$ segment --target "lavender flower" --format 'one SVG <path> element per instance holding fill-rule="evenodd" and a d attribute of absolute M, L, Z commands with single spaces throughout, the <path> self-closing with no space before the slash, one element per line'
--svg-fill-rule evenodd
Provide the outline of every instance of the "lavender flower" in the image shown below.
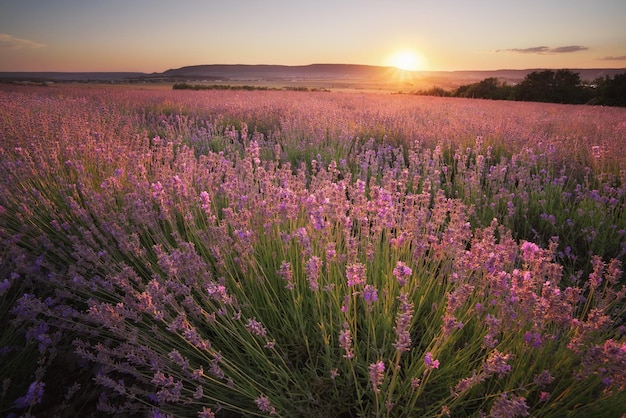
<path fill-rule="evenodd" d="M 350 299 L 350 295 L 345 295 L 344 298 L 341 309 L 341 311 L 346 314 L 349 308 Z"/>
<path fill-rule="evenodd" d="M 344 358 L 348 359 L 352 359 L 354 356 L 352 345 L 352 338 L 350 330 L 348 324 L 344 322 L 343 328 L 339 334 L 339 341 L 340 345 L 345 351 Z"/>
<path fill-rule="evenodd" d="M 198 412 L 198 418 L 215 418 L 215 414 L 210 408 L 204 407 L 203 407 L 201 411 Z"/>
<path fill-rule="evenodd" d="M 393 274 L 396 278 L 400 286 L 404 286 L 406 284 L 407 280 L 412 274 L 412 269 L 403 262 L 402 261 L 398 261 L 396 266 L 393 271 Z"/>
<path fill-rule="evenodd" d="M 0 281 L 0 297 L 3 296 L 6 291 L 10 288 L 11 284 L 8 279 L 4 279 L 3 281 Z"/>
<path fill-rule="evenodd" d="M 541 250 L 535 243 L 524 241 L 520 246 L 523 256 L 524 260 L 529 263 L 533 261 L 537 256 L 541 254 Z"/>
<path fill-rule="evenodd" d="M 409 351 L 411 346 L 410 326 L 413 318 L 413 304 L 409 302 L 406 294 L 402 294 L 397 297 L 400 303 L 400 306 L 398 312 L 394 329 L 396 335 L 396 339 L 393 345 L 397 351 L 402 352 Z"/>
<path fill-rule="evenodd" d="M 279 276 L 287 283 L 285 287 L 289 290 L 294 290 L 293 275 L 291 263 L 287 262 L 288 261 L 283 261 L 278 272 Z"/>
<path fill-rule="evenodd" d="M 200 385 L 198 385 L 192 396 L 193 398 L 197 400 L 202 398 L 204 395 L 203 391 L 203 387 Z"/>
<path fill-rule="evenodd" d="M 189 361 L 184 357 L 181 354 L 178 350 L 172 350 L 168 355 L 169 359 L 171 360 L 180 367 L 184 370 L 187 370 L 189 367 Z"/>
<path fill-rule="evenodd" d="M 505 375 L 511 370 L 511 366 L 507 362 L 511 356 L 510 354 L 502 354 L 496 349 L 489 355 L 486 362 L 483 366 L 484 371 L 488 375 L 497 374 L 501 378 Z"/>
<path fill-rule="evenodd" d="M 369 378 L 372 388 L 375 393 L 380 393 L 380 386 L 384 378 L 385 366 L 383 361 L 379 361 L 368 366 L 369 374 Z"/>
<path fill-rule="evenodd" d="M 276 410 L 275 409 L 271 404 L 270 400 L 265 396 L 261 395 L 255 399 L 255 402 L 258 408 L 261 412 L 265 412 L 271 415 L 275 415 L 276 414 Z"/>
<path fill-rule="evenodd" d="M 266 330 L 260 322 L 259 322 L 254 318 L 249 318 L 246 327 L 247 330 L 253 334 L 258 336 L 265 337 L 266 335 Z"/>
<path fill-rule="evenodd" d="M 455 396 L 459 396 L 459 395 L 485 380 L 486 376 L 483 374 L 479 374 L 477 375 L 475 371 L 471 377 L 465 378 L 460 380 L 455 387 L 454 392 Z"/>
<path fill-rule="evenodd" d="M 377 290 L 374 286 L 370 285 L 366 285 L 363 290 L 361 294 L 364 300 L 367 304 L 369 307 L 374 301 L 375 303 L 378 299 L 378 295 Z"/>
<path fill-rule="evenodd" d="M 490 411 L 490 417 L 497 418 L 524 417 L 529 415 L 528 408 L 524 398 L 510 394 L 504 393 L 499 398 L 494 401 Z"/>
<path fill-rule="evenodd" d="M 18 408 L 22 408 L 31 407 L 37 404 L 41 403 L 44 393 L 45 383 L 38 381 L 36 381 L 31 383 L 26 394 L 27 395 L 22 396 L 15 400 L 15 404 Z"/>
<path fill-rule="evenodd" d="M 527 344 L 532 345 L 532 347 L 537 348 L 542 344 L 542 336 L 540 333 L 527 331 L 524 336 L 525 342 Z"/>
<path fill-rule="evenodd" d="M 411 382 L 411 387 L 412 391 L 413 391 L 417 390 L 420 386 L 421 382 L 421 379 L 419 378 L 412 378 L 410 384 Z"/>
<path fill-rule="evenodd" d="M 337 255 L 336 248 L 336 243 L 334 242 L 328 242 L 326 248 L 326 258 L 327 262 L 328 262 L 335 259 Z"/>
<path fill-rule="evenodd" d="M 207 191 L 202 191 L 200 194 L 201 206 L 206 215 L 211 219 L 215 219 L 214 215 L 212 213 L 212 204 L 211 199 Z"/>
<path fill-rule="evenodd" d="M 358 285 L 366 283 L 366 273 L 365 266 L 358 262 L 348 265 L 346 268 L 346 274 L 348 281 L 348 286 L 352 287 Z"/>
<path fill-rule="evenodd" d="M 426 365 L 427 370 L 438 369 L 440 364 L 439 360 L 433 360 L 431 352 L 427 352 L 425 356 L 424 361 Z"/>
<path fill-rule="evenodd" d="M 544 386 L 549 384 L 553 382 L 554 381 L 554 377 L 552 376 L 548 370 L 543 370 L 542 372 L 535 376 L 534 381 L 535 384 L 540 386 Z"/>
<path fill-rule="evenodd" d="M 318 280 L 319 282 L 319 277 L 321 265 L 321 259 L 316 256 L 312 256 L 307 260 L 306 265 L 306 276 L 309 284 L 309 288 L 313 291 L 318 291 L 319 287 Z"/>

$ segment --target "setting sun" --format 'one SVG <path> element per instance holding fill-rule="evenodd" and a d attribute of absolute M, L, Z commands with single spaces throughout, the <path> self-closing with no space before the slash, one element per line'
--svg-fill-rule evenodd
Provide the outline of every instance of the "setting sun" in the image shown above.
<path fill-rule="evenodd" d="M 412 50 L 408 49 L 403 49 L 405 50 L 400 50 L 389 56 L 386 63 L 387 65 L 392 66 L 405 71 L 415 71 L 422 70 L 424 65 L 424 61 L 422 57 L 416 52 Z"/>

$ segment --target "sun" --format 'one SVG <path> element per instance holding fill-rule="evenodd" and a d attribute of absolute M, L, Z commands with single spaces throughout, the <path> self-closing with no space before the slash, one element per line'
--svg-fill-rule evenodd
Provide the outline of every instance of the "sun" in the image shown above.
<path fill-rule="evenodd" d="M 401 70 L 408 71 L 415 71 L 422 70 L 424 66 L 424 61 L 420 54 L 410 49 L 403 49 L 397 51 L 388 57 L 387 61 L 387 65 L 395 67 Z"/>

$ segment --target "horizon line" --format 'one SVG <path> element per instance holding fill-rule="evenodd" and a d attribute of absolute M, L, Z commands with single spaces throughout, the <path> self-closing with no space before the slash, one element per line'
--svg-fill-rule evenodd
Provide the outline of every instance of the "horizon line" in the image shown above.
<path fill-rule="evenodd" d="M 150 75 L 163 73 L 167 71 L 176 70 L 193 67 L 212 66 L 228 66 L 251 67 L 289 67 L 293 68 L 323 65 L 334 66 L 352 66 L 391 69 L 408 73 L 465 72 L 486 72 L 509 71 L 526 71 L 549 70 L 561 69 L 576 70 L 626 70 L 626 66 L 620 67 L 603 66 L 591 67 L 557 67 L 513 68 L 481 69 L 431 69 L 409 70 L 403 70 L 393 66 L 384 65 L 347 63 L 317 62 L 319 63 L 301 64 L 254 64 L 232 63 L 196 64 L 185 65 L 180 67 L 173 67 L 160 71 L 107 70 L 4 70 L 0 71 L 0 74 L 5 73 L 69 73 L 73 74 L 88 73 L 130 73 Z"/>

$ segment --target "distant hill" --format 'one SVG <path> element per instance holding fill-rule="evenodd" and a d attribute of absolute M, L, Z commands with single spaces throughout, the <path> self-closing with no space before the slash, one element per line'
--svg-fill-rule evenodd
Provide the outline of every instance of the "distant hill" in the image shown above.
<path fill-rule="evenodd" d="M 0 72 L 0 81 L 67 82 L 177 82 L 185 81 L 243 83 L 288 83 L 324 85 L 331 87 L 369 86 L 400 85 L 407 87 L 439 86 L 445 88 L 455 88 L 461 85 L 473 83 L 492 77 L 511 83 L 518 83 L 528 74 L 542 69 L 480 71 L 428 71 L 402 72 L 392 67 L 346 64 L 315 64 L 299 66 L 273 65 L 196 65 L 167 70 L 160 73 L 120 72 Z M 625 69 L 569 69 L 580 74 L 581 79 L 590 81 L 599 77 L 612 76 L 626 72 Z"/>
<path fill-rule="evenodd" d="M 388 78 L 390 73 L 398 70 L 389 67 L 345 64 L 313 64 L 301 66 L 267 65 L 202 65 L 188 66 L 176 69 L 170 69 L 162 73 L 152 75 L 156 77 L 189 78 L 208 78 L 230 80 L 280 79 L 298 78 L 337 79 L 367 78 L 374 79 Z M 457 80 L 464 80 L 473 81 L 493 77 L 508 81 L 514 82 L 523 80 L 526 75 L 534 71 L 539 71 L 543 69 L 505 70 L 473 71 L 421 71 L 409 72 L 414 76 L 426 79 Z M 583 80 L 593 80 L 599 77 L 612 76 L 626 72 L 626 69 L 571 69 L 579 74 Z"/>
<path fill-rule="evenodd" d="M 211 77 L 232 80 L 250 80 L 259 79 L 270 80 L 299 78 L 334 79 L 357 78 L 375 78 L 383 76 L 390 71 L 388 67 L 347 64 L 312 64 L 301 66 L 269 65 L 200 65 L 183 67 L 178 69 L 171 69 L 154 76 L 177 77 Z"/>

